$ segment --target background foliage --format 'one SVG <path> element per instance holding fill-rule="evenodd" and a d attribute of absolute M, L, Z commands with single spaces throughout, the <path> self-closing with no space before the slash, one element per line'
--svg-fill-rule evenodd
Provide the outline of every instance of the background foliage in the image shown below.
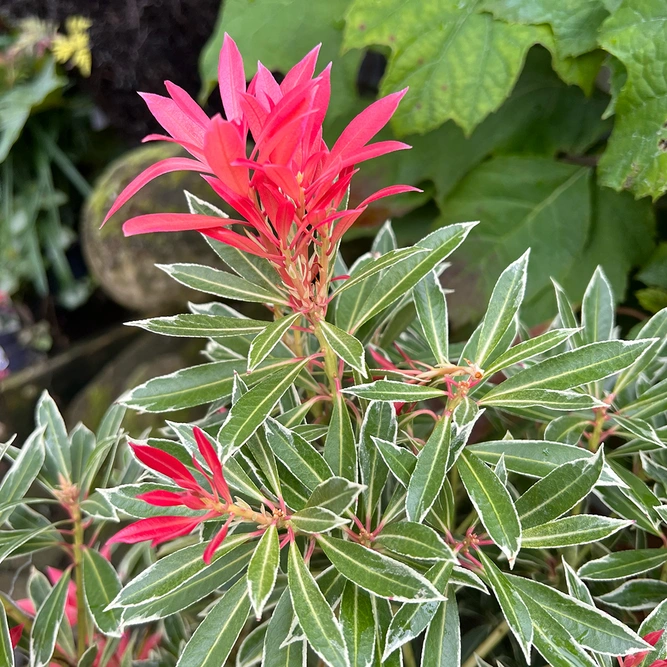
<path fill-rule="evenodd" d="M 383 157 L 361 179 L 359 199 L 377 178 L 426 186 L 426 196 L 404 195 L 387 205 L 378 206 L 367 224 L 405 215 L 406 224 L 395 223 L 398 235 L 458 221 L 485 219 L 455 263 L 453 313 L 456 327 L 476 321 L 502 267 L 531 245 L 533 257 L 525 314 L 528 324 L 543 321 L 554 306 L 549 277 L 559 280 L 577 302 L 595 266 L 602 263 L 619 299 L 624 299 L 633 267 L 651 266 L 651 270 L 638 276 L 654 289 L 640 293 L 643 305 L 654 311 L 664 305 L 663 251 L 655 254 L 656 226 L 651 201 L 665 192 L 667 180 L 665 67 L 667 63 L 667 9 L 659 0 L 592 1 L 556 3 L 509 0 L 441 0 L 405 2 L 390 0 L 336 0 L 325 3 L 279 0 L 228 0 L 223 6 L 216 31 L 202 54 L 200 66 L 205 95 L 211 91 L 216 77 L 217 55 L 225 30 L 238 41 L 250 75 L 259 59 L 275 72 L 282 72 L 316 43 L 323 42 L 322 59 L 335 61 L 330 132 L 368 102 L 377 87 L 382 94 L 410 87 L 387 135 L 394 134 L 414 146 L 409 154 Z"/>

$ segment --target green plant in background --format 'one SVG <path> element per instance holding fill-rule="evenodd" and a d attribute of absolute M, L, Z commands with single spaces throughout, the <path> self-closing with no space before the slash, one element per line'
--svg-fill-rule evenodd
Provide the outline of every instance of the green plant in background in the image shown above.
<path fill-rule="evenodd" d="M 456 261 L 451 281 L 454 325 L 473 324 L 482 314 L 482 306 L 502 268 L 530 245 L 534 254 L 524 313 L 529 325 L 546 320 L 554 305 L 549 278 L 556 278 L 578 302 L 595 267 L 602 263 L 619 300 L 625 295 L 630 271 L 649 262 L 655 247 L 655 222 L 650 200 L 659 197 L 667 186 L 667 96 L 662 72 L 667 63 L 667 10 L 661 0 L 593 0 L 555 3 L 526 0 L 452 0 L 400 2 L 393 0 L 334 0 L 324 3 L 301 0 L 230 0 L 223 4 L 216 32 L 201 56 L 201 74 L 206 95 L 216 77 L 217 57 L 224 30 L 236 38 L 251 73 L 259 58 L 273 71 L 282 72 L 315 42 L 323 42 L 323 58 L 333 60 L 331 137 L 341 123 L 367 103 L 356 87 L 364 49 L 373 49 L 387 56 L 386 71 L 379 85 L 381 95 L 411 86 L 386 138 L 394 134 L 414 146 L 410 154 L 382 158 L 360 187 L 382 178 L 426 186 L 426 196 L 405 195 L 379 212 L 391 217 L 407 214 L 406 225 L 396 224 L 397 233 L 409 235 L 414 228 L 482 218 L 487 223 L 472 232 L 471 241 Z M 438 208 L 422 206 L 430 196 Z"/>
<path fill-rule="evenodd" d="M 71 158 L 86 148 L 90 124 L 90 110 L 86 103 L 63 94 L 69 86 L 69 81 L 59 70 L 56 61 L 71 60 L 85 72 L 90 53 L 81 40 L 83 26 L 75 21 L 69 21 L 70 37 L 58 35 L 53 25 L 30 18 L 20 23 L 13 33 L 5 35 L 0 49 L 0 190 L 2 197 L 0 212 L 0 291 L 11 294 L 31 283 L 39 296 L 46 296 L 52 288 L 61 303 L 70 309 L 80 305 L 90 293 L 87 281 L 75 278 L 65 252 L 75 239 L 78 220 L 73 217 L 72 209 L 64 205 L 72 198 L 84 198 L 90 193 L 90 187 L 77 170 Z M 53 276 L 50 286 L 49 273 Z"/>

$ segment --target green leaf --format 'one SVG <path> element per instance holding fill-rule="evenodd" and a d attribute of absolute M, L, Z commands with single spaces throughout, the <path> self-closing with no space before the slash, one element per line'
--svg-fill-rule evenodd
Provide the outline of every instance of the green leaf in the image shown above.
<path fill-rule="evenodd" d="M 638 579 L 629 581 L 612 591 L 596 598 L 605 604 L 618 609 L 628 611 L 636 611 L 652 609 L 663 602 L 667 596 L 667 582 L 649 579 Z"/>
<path fill-rule="evenodd" d="M 439 3 L 399 2 L 395 0 L 384 0 L 370 5 L 360 0 L 355 0 L 348 9 L 344 43 L 345 48 L 362 48 L 373 45 L 384 45 L 392 50 L 381 88 L 382 95 L 410 86 L 410 90 L 394 117 L 394 125 L 400 133 L 414 132 L 422 134 L 437 127 L 451 118 L 468 134 L 487 116 L 498 108 L 509 95 L 518 77 L 528 50 L 534 43 L 542 40 L 547 31 L 543 27 L 511 25 L 476 11 L 475 2 L 460 4 L 452 2 Z M 484 96 L 477 94 L 476 87 L 485 90 Z"/>
<path fill-rule="evenodd" d="M 631 341 L 614 340 L 594 343 L 551 357 L 514 375 L 490 391 L 479 403 L 483 403 L 509 395 L 514 394 L 519 390 L 534 389 L 567 390 L 608 377 L 624 369 L 636 360 L 650 344 L 649 340 Z"/>
<path fill-rule="evenodd" d="M 630 189 L 636 197 L 650 196 L 655 199 L 667 189 L 667 154 L 664 143 L 667 138 L 664 123 L 667 112 L 667 84 L 660 67 L 654 64 L 667 62 L 667 46 L 665 38 L 667 27 L 667 13 L 663 2 L 654 0 L 638 3 L 625 0 L 603 24 L 598 39 L 601 46 L 623 63 L 627 72 L 627 78 L 616 100 L 614 129 L 599 165 L 601 183 L 617 190 Z M 643 57 L 645 43 L 656 44 L 650 59 Z"/>
<path fill-rule="evenodd" d="M 551 548 L 558 548 L 589 543 L 603 540 L 622 529 L 632 525 L 633 521 L 615 519 L 601 516 L 580 514 L 551 521 L 522 531 L 522 548 L 532 549 Z"/>
<path fill-rule="evenodd" d="M 447 592 L 447 601 L 441 604 L 428 627 L 425 637 L 422 652 L 421 667 L 458 667 L 461 663 L 461 640 L 458 607 L 453 586 L 449 586 Z"/>
<path fill-rule="evenodd" d="M 160 619 L 181 611 L 210 594 L 235 577 L 246 568 L 255 546 L 254 544 L 238 544 L 233 548 L 227 548 L 226 542 L 237 536 L 232 535 L 226 539 L 224 546 L 216 552 L 214 561 L 207 567 L 202 558 L 206 544 L 193 545 L 199 549 L 199 557 L 203 566 L 196 570 L 191 563 L 190 569 L 182 569 L 174 574 L 174 579 L 168 578 L 169 572 L 165 573 L 166 567 L 161 568 L 159 581 L 155 581 L 151 599 L 124 609 L 122 622 L 125 627 Z M 188 561 L 193 556 L 191 551 L 188 555 Z M 187 572 L 192 572 L 188 578 L 184 576 Z M 169 588 L 165 591 L 166 584 L 170 584 Z M 137 590 L 137 596 L 142 595 Z"/>
<path fill-rule="evenodd" d="M 513 587 L 508 579 L 483 552 L 479 550 L 479 556 L 484 568 L 484 573 L 494 593 L 512 633 L 518 642 L 527 663 L 530 663 L 530 649 L 533 637 L 533 630 L 530 614 L 520 595 Z"/>
<path fill-rule="evenodd" d="M 227 659 L 232 650 L 237 639 L 246 622 L 250 609 L 250 600 L 246 581 L 242 578 L 230 588 L 206 615 L 195 631 L 178 659 L 177 667 L 221 667 L 227 663 Z"/>
<path fill-rule="evenodd" d="M 446 392 L 439 389 L 391 380 L 378 380 L 372 383 L 353 386 L 342 390 L 342 392 L 368 400 L 391 402 L 401 401 L 406 402 L 414 402 L 446 396 Z"/>
<path fill-rule="evenodd" d="M 0 659 L 2 660 L 2 664 L 8 667 L 14 667 L 15 663 L 14 656 L 14 652 L 9 631 L 7 616 L 3 605 L 0 605 Z"/>
<path fill-rule="evenodd" d="M 161 269 L 178 282 L 198 291 L 238 301 L 285 305 L 289 305 L 286 296 L 279 296 L 258 285 L 233 274 L 206 266 L 195 264 L 182 263 L 168 265 L 156 264 L 157 268 Z"/>
<path fill-rule="evenodd" d="M 317 534 L 326 532 L 346 524 L 348 520 L 339 516 L 330 510 L 322 507 L 307 507 L 291 515 L 291 521 L 294 528 L 299 531 L 312 534 Z"/>
<path fill-rule="evenodd" d="M 219 568 L 218 562 L 223 555 L 238 549 L 233 558 L 240 554 L 250 555 L 255 545 L 248 545 L 242 546 L 250 537 L 246 533 L 230 534 L 214 555 L 214 562 L 208 567 L 203 560 L 203 554 L 207 544 L 196 544 L 183 548 L 160 559 L 145 569 L 121 590 L 110 606 L 115 607 L 123 607 L 138 606 L 159 599 L 179 590 L 182 585 L 209 567 Z"/>
<path fill-rule="evenodd" d="M 294 313 L 292 315 L 280 318 L 269 324 L 265 327 L 263 331 L 254 338 L 250 346 L 248 357 L 248 372 L 252 371 L 256 369 L 258 365 L 268 357 L 276 346 L 294 323 L 299 319 L 301 313 Z"/>
<path fill-rule="evenodd" d="M 481 8 L 492 13 L 496 17 L 510 23 L 529 24 L 549 24 L 553 31 L 559 53 L 563 56 L 577 56 L 597 48 L 597 31 L 608 14 L 603 2 L 579 2 L 575 0 L 565 0 L 558 3 L 551 3 L 546 0 L 531 0 L 531 2 L 515 2 L 511 0 L 483 0 Z"/>
<path fill-rule="evenodd" d="M 346 578 L 377 596 L 399 601 L 415 601 L 442 600 L 443 597 L 428 580 L 406 565 L 356 543 L 327 536 L 318 536 L 318 543 L 334 566 Z"/>
<path fill-rule="evenodd" d="M 534 630 L 533 643 L 535 647 L 551 667 L 595 667 L 597 663 L 593 661 L 577 642 L 560 623 L 543 610 L 541 605 L 537 604 L 526 595 L 522 595 L 525 604 L 530 614 Z"/>
<path fill-rule="evenodd" d="M 83 575 L 85 599 L 88 607 L 98 629 L 107 636 L 122 636 L 119 631 L 121 618 L 121 610 L 117 608 L 112 608 L 107 611 L 107 607 L 117 596 L 121 589 L 121 584 L 115 569 L 109 561 L 93 549 L 84 549 L 83 554 Z"/>
<path fill-rule="evenodd" d="M 319 484 L 314 490 L 307 503 L 306 507 L 321 507 L 329 510 L 337 514 L 341 514 L 349 507 L 353 504 L 364 487 L 341 477 L 332 477 Z"/>
<path fill-rule="evenodd" d="M 345 587 L 341 603 L 340 620 L 343 634 L 347 647 L 349 664 L 360 667 L 369 667 L 374 664 L 375 638 L 375 620 L 373 614 L 373 609 L 370 595 L 363 589 L 348 581 Z"/>
<path fill-rule="evenodd" d="M 418 560 L 454 560 L 454 554 L 450 548 L 433 529 L 421 524 L 409 521 L 399 521 L 385 526 L 376 539 L 375 543 L 397 554 Z"/>
<path fill-rule="evenodd" d="M 66 479 L 70 479 L 71 468 L 70 447 L 69 439 L 63 418 L 55 402 L 47 391 L 43 391 L 35 410 L 37 425 L 44 428 L 44 440 L 46 456 L 45 463 L 45 471 L 51 484 L 55 486 L 60 484 L 58 474 L 62 475 Z"/>
<path fill-rule="evenodd" d="M 258 544 L 248 565 L 247 580 L 249 596 L 257 621 L 261 618 L 262 611 L 274 588 L 278 572 L 280 555 L 278 532 L 274 523 L 267 527 Z"/>
<path fill-rule="evenodd" d="M 398 648 L 420 635 L 429 624 L 444 602 L 433 601 L 422 603 L 404 603 L 393 617 L 387 631 L 383 661 Z M 453 561 L 445 563 L 439 563 L 433 566 L 426 574 L 426 578 L 431 581 L 444 595 L 453 569 Z"/>
<path fill-rule="evenodd" d="M 340 625 L 334 614 L 305 563 L 295 541 L 289 546 L 288 567 L 288 577 L 290 594 L 294 611 L 311 647 L 325 662 L 333 667 L 350 667 L 345 639 Z"/>
<path fill-rule="evenodd" d="M 380 438 L 371 437 L 376 446 L 385 464 L 402 486 L 407 487 L 417 462 L 417 458 L 412 452 L 405 448 Z"/>
<path fill-rule="evenodd" d="M 250 667 L 253 665 L 261 664 L 264 644 L 268 623 L 264 623 L 257 626 L 246 635 L 239 646 L 236 658 L 236 667 Z"/>
<path fill-rule="evenodd" d="M 509 265 L 501 274 L 495 286 L 485 315 L 482 321 L 481 328 L 476 348 L 475 361 L 482 368 L 489 357 L 493 353 L 511 325 L 517 314 L 524 297 L 527 277 L 529 251 L 526 251 L 521 257 Z"/>
<path fill-rule="evenodd" d="M 56 640 L 64 614 L 68 589 L 68 585 L 71 580 L 67 571 L 53 587 L 37 612 L 32 627 L 30 635 L 30 667 L 49 667 L 56 644 Z"/>
<path fill-rule="evenodd" d="M 520 363 L 533 357 L 556 347 L 569 339 L 579 331 L 579 329 L 555 329 L 521 342 L 515 345 L 492 361 L 484 370 L 485 375 L 489 377 L 497 372 L 515 364 Z"/>
<path fill-rule="evenodd" d="M 224 453 L 226 457 L 242 446 L 267 419 L 282 396 L 294 382 L 307 363 L 307 359 L 289 365 L 273 374 L 253 387 L 246 393 L 231 407 L 226 420 L 218 433 L 218 439 L 222 444 Z"/>
<path fill-rule="evenodd" d="M 545 477 L 537 482 L 518 499 L 515 505 L 523 528 L 525 529 L 537 526 L 558 518 L 577 504 L 593 490 L 600 476 L 604 462 L 602 447 L 594 457 L 585 461 L 581 460 L 563 464 L 551 472 Z"/>
<path fill-rule="evenodd" d="M 636 549 L 608 554 L 601 558 L 587 562 L 579 569 L 578 574 L 582 579 L 598 581 L 608 581 L 629 578 L 655 569 L 662 566 L 667 560 L 667 549 Z"/>
<path fill-rule="evenodd" d="M 275 456 L 311 491 L 324 481 L 334 476 L 326 461 L 312 445 L 292 430 L 288 429 L 272 418 L 268 418 L 265 422 L 265 430 L 267 441 Z"/>
<path fill-rule="evenodd" d="M 5 505 L 22 499 L 40 472 L 45 459 L 44 428 L 40 428 L 32 433 L 26 440 L 10 468 L 4 475 L 0 487 L 0 508 Z M 0 509 L 0 526 L 10 517 L 15 508 L 11 507 L 5 510 Z"/>
<path fill-rule="evenodd" d="M 443 484 L 444 478 L 443 472 L 446 468 L 449 455 L 452 427 L 452 420 L 451 416 L 446 415 L 437 422 L 426 443 L 419 453 L 414 470 L 407 487 L 406 506 L 406 515 L 409 520 L 421 523 L 429 512 L 438 495 Z"/>
<path fill-rule="evenodd" d="M 535 622 L 535 645 L 540 651 L 537 641 L 537 633 L 542 617 L 547 617 L 567 630 L 578 644 L 595 652 L 615 656 L 646 649 L 646 643 L 636 634 L 612 616 L 544 584 L 525 578 L 512 575 L 507 575 L 514 587 L 520 591 Z M 533 615 L 533 608 L 532 603 L 541 610 L 542 615 Z"/>
<path fill-rule="evenodd" d="M 509 263 L 531 246 L 531 266 L 521 318 L 531 327 L 553 317 L 552 277 L 565 287 L 571 299 L 579 301 L 590 276 L 598 264 L 603 265 L 616 294 L 620 297 L 626 292 L 628 274 L 632 267 L 643 263 L 653 248 L 654 222 L 649 201 L 636 201 L 627 193 L 620 194 L 594 184 L 592 169 L 542 157 L 509 155 L 495 157 L 484 162 L 468 173 L 440 206 L 442 215 L 437 224 L 446 224 L 469 219 L 482 219 L 485 223 L 472 230 L 468 242 L 456 253 L 447 286 L 455 291 L 447 297 L 453 328 L 479 320 L 497 277 Z M 566 106 L 559 115 L 570 117 L 571 106 Z M 529 88 L 524 94 L 531 101 L 533 92 Z M 543 121 L 537 121 L 534 132 L 538 133 Z M 563 322 L 564 326 L 571 328 L 577 324 Z"/>
<path fill-rule="evenodd" d="M 335 292 L 336 297 L 350 288 L 356 286 L 365 281 L 372 276 L 395 265 L 413 255 L 427 253 L 429 250 L 415 246 L 405 248 L 393 249 L 380 256 L 364 264 L 362 268 L 343 283 Z"/>
<path fill-rule="evenodd" d="M 458 460 L 458 472 L 472 502 L 489 536 L 507 557 L 512 566 L 520 548 L 521 538 L 521 527 L 516 509 L 507 490 L 494 473 L 478 458 L 468 450 L 464 450 Z"/>
<path fill-rule="evenodd" d="M 165 412 L 212 402 L 232 395 L 233 373 L 246 371 L 246 360 L 227 360 L 208 363 L 184 369 L 152 379 L 126 393 L 118 400 L 128 407 L 147 412 Z"/>
<path fill-rule="evenodd" d="M 359 372 L 363 377 L 367 376 L 363 344 L 353 336 L 347 333 L 341 329 L 323 320 L 318 323 L 319 331 L 326 342 L 336 355 L 352 368 Z"/>
<path fill-rule="evenodd" d="M 222 338 L 257 334 L 263 331 L 269 323 L 264 321 L 204 314 L 180 314 L 178 315 L 126 322 L 127 326 L 136 326 L 152 332 L 168 336 L 187 337 Z"/>
<path fill-rule="evenodd" d="M 435 358 L 437 364 L 448 364 L 448 349 L 449 345 L 447 304 L 445 294 L 436 271 L 430 271 L 413 289 L 413 296 L 418 318 L 428 344 Z"/>
<path fill-rule="evenodd" d="M 356 481 L 357 475 L 357 453 L 354 434 L 348 410 L 343 396 L 340 392 L 336 392 L 333 398 L 333 407 L 325 442 L 323 453 L 325 459 L 337 475 L 352 481 Z"/>
<path fill-rule="evenodd" d="M 284 643 L 292 631 L 292 625 L 294 614 L 289 590 L 286 589 L 281 596 L 268 623 L 264 644 L 261 663 L 263 667 L 303 667 L 306 649 L 305 642 L 301 641 Z"/>
<path fill-rule="evenodd" d="M 598 265 L 585 291 L 582 306 L 582 324 L 583 328 L 582 335 L 584 343 L 592 343 L 611 339 L 615 322 L 615 301 L 611 286 L 602 268 Z"/>
<path fill-rule="evenodd" d="M 359 456 L 361 479 L 366 487 L 362 494 L 366 520 L 371 521 L 374 514 L 386 483 L 388 472 L 387 468 L 373 443 L 373 438 L 381 435 L 394 441 L 397 436 L 397 425 L 396 412 L 392 403 L 372 401 L 368 404 L 361 427 L 359 437 Z M 358 511 L 359 516 L 362 516 L 362 512 Z"/>
<path fill-rule="evenodd" d="M 552 277 L 552 282 L 555 293 L 560 321 L 563 326 L 575 329 L 579 328 L 579 323 L 574 313 L 573 306 L 563 288 Z M 572 337 L 570 343 L 570 347 L 575 348 L 583 345 L 583 335 L 579 329 Z"/>
<path fill-rule="evenodd" d="M 499 395 L 494 394 L 481 398 L 478 404 L 493 407 L 519 410 L 540 407 L 558 411 L 581 411 L 604 407 L 604 403 L 592 396 L 569 390 L 557 390 L 537 388 L 535 389 L 524 389 L 510 390 Z"/>
<path fill-rule="evenodd" d="M 433 269 L 460 246 L 477 223 L 459 223 L 435 231 L 418 242 L 416 246 L 431 251 L 427 254 L 414 255 L 383 272 L 374 289 L 368 296 L 353 322 L 350 323 L 349 331 L 353 333 L 364 323 L 402 297 Z"/>

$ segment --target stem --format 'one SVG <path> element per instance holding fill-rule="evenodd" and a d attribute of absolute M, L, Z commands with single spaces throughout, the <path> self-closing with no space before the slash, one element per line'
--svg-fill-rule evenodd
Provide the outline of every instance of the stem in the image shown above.
<path fill-rule="evenodd" d="M 473 653 L 466 661 L 462 667 L 476 667 L 477 662 L 475 655 L 482 659 L 483 659 L 502 641 L 509 631 L 509 627 L 504 620 L 487 638 L 484 642 L 481 643 Z"/>
<path fill-rule="evenodd" d="M 606 416 L 606 411 L 600 408 L 596 413 L 593 432 L 592 432 L 588 443 L 590 451 L 596 452 L 600 444 L 601 437 Z"/>
<path fill-rule="evenodd" d="M 77 605 L 77 654 L 79 659 L 84 655 L 88 645 L 88 620 L 84 594 L 83 567 L 84 532 L 80 508 L 78 503 L 74 503 L 71 509 L 72 517 L 74 524 L 74 532 L 73 557 L 75 574 Z"/>
<path fill-rule="evenodd" d="M 320 344 L 321 349 L 324 354 L 324 360 L 325 372 L 328 378 L 332 394 L 336 395 L 338 388 L 339 376 L 338 378 L 337 358 L 335 354 L 328 345 L 320 329 L 319 324 L 316 324 L 314 328 L 314 332 Z"/>

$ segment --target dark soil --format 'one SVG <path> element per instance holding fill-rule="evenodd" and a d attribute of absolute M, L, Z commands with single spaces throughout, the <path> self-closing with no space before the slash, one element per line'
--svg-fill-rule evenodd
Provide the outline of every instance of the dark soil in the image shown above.
<path fill-rule="evenodd" d="M 92 19 L 91 36 L 93 65 L 91 78 L 78 81 L 80 88 L 89 95 L 113 127 L 132 144 L 157 128 L 136 91 L 164 92 L 163 81 L 170 80 L 186 89 L 194 97 L 199 89 L 198 62 L 199 54 L 212 32 L 220 6 L 220 0 L 1 0 L 0 13 L 10 20 L 32 16 L 56 22 L 61 26 L 68 16 L 81 15 Z"/>

